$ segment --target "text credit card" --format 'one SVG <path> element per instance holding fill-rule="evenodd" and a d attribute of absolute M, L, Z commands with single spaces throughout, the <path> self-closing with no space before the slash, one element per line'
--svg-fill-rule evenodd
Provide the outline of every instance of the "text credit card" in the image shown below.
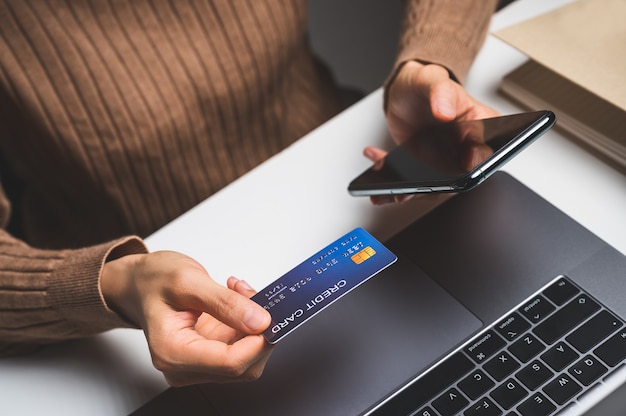
<path fill-rule="evenodd" d="M 362 228 L 356 228 L 323 249 L 281 277 L 264 289 L 255 294 L 251 299 L 269 311 L 273 321 L 264 334 L 268 342 L 274 344 L 322 310 L 362 283 L 386 268 L 398 259 L 395 255 Z"/>

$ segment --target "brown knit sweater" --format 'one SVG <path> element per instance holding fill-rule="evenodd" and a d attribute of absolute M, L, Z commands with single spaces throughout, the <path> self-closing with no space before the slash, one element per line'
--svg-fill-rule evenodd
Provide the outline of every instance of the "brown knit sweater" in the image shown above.
<path fill-rule="evenodd" d="M 26 351 L 38 345 L 129 325 L 107 308 L 99 288 L 100 271 L 105 260 L 145 250 L 140 238 L 150 234 L 335 114 L 339 110 L 336 89 L 329 74 L 315 61 L 306 39 L 306 1 L 302 0 L 131 0 L 0 0 L 0 355 Z M 416 59 L 443 64 L 462 81 L 484 37 L 495 1 L 416 0 L 408 2 L 399 60 Z"/>

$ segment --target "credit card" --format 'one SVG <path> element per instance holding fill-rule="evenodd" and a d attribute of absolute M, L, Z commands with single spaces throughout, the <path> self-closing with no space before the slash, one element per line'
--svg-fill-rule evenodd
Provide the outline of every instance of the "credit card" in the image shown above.
<path fill-rule="evenodd" d="M 279 278 L 264 289 L 255 294 L 251 299 L 269 311 L 272 318 L 271 326 L 263 333 L 270 344 L 276 343 L 302 324 L 349 292 L 396 261 L 397 257 L 382 244 L 362 228 L 356 228 L 318 252 Z"/>

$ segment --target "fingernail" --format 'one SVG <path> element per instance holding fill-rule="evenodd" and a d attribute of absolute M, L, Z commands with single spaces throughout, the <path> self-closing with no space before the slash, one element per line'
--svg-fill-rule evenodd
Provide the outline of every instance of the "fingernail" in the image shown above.
<path fill-rule="evenodd" d="M 456 110 L 454 106 L 450 101 L 446 100 L 438 100 L 437 103 L 437 110 L 439 114 L 449 119 L 454 119 L 456 116 Z"/>
<path fill-rule="evenodd" d="M 250 307 L 247 311 L 244 318 L 244 322 L 246 326 L 250 329 L 254 331 L 264 328 L 267 324 L 267 313 L 263 309 L 259 309 L 259 307 Z"/>
<path fill-rule="evenodd" d="M 238 284 L 243 286 L 243 288 L 247 290 L 254 291 L 254 289 L 244 280 L 240 280 L 239 279 Z"/>

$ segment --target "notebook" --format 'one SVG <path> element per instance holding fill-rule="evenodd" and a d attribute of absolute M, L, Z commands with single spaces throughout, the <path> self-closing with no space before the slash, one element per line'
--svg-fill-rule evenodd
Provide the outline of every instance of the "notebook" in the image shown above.
<path fill-rule="evenodd" d="M 626 410 L 626 257 L 507 174 L 500 171 L 474 190 L 454 196 L 385 243 L 399 257 L 397 262 L 338 301 L 278 344 L 260 380 L 251 383 L 171 388 L 136 411 L 135 415 L 189 414 L 194 415 L 463 415 L 613 415 Z"/>
<path fill-rule="evenodd" d="M 495 36 L 515 47 L 528 56 L 530 60 L 506 75 L 502 80 L 501 91 L 527 108 L 550 108 L 558 115 L 559 128 L 598 151 L 621 167 L 626 166 L 626 85 L 623 81 L 626 73 L 626 54 L 617 52 L 622 50 L 626 40 L 626 27 L 623 23 L 623 17 L 626 13 L 626 3 L 622 0 L 578 0 L 496 32 Z M 579 65 L 582 60 L 587 65 Z"/>

